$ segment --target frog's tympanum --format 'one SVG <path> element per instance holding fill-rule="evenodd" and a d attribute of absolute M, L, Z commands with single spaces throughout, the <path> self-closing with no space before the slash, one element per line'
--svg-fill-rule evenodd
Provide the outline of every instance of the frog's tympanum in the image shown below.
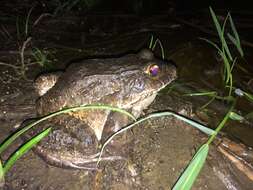
<path fill-rule="evenodd" d="M 96 59 L 90 59 L 70 65 L 65 72 L 42 75 L 35 81 L 35 85 L 40 96 L 36 104 L 38 117 L 69 107 L 91 104 L 98 104 L 109 105 L 127 110 L 132 113 L 135 117 L 139 117 L 143 110 L 151 104 L 159 91 L 176 78 L 176 68 L 169 62 L 160 60 L 155 58 L 151 51 L 145 49 L 136 54 L 131 54 L 118 58 Z M 35 128 L 29 135 L 33 135 L 48 127 L 52 127 L 52 132 L 38 144 L 35 150 L 40 156 L 53 165 L 70 167 L 75 168 L 86 168 L 94 161 L 98 151 L 98 145 L 107 137 L 132 121 L 121 114 L 104 110 L 87 110 L 63 114 L 53 118 L 41 124 L 41 129 Z"/>

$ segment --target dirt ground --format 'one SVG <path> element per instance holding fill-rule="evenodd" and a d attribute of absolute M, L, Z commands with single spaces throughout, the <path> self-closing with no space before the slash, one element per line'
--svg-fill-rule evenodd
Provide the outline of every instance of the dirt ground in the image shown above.
<path fill-rule="evenodd" d="M 58 168 L 47 164 L 31 151 L 24 155 L 14 166 L 6 176 L 6 184 L 3 190 L 32 190 L 36 189 L 43 190 L 48 190 L 52 189 L 56 190 L 75 189 L 73 190 L 98 189 L 131 189 L 160 190 L 172 188 L 181 173 L 189 162 L 197 149 L 206 138 L 197 131 L 188 126 L 182 122 L 172 118 L 159 118 L 135 127 L 132 131 L 135 140 L 131 146 L 133 146 L 133 151 L 128 158 L 128 162 L 113 162 L 105 164 L 99 172 L 94 172 Z M 13 126 L 28 117 L 34 116 L 34 108 L 32 105 L 36 97 L 31 84 L 33 83 L 26 83 L 26 89 L 19 87 L 19 93 L 12 98 L 4 100 L 5 103 L 15 101 L 16 105 L 23 105 L 23 109 L 19 110 L 17 109 L 6 111 L 1 109 L 1 113 L 6 112 L 1 118 L 1 142 L 11 131 L 15 130 Z M 212 190 L 221 189 L 226 189 L 227 184 L 224 184 L 215 171 L 215 166 L 212 164 L 219 161 L 209 156 L 210 164 L 208 160 L 198 179 L 194 185 L 193 189 L 208 189 Z M 177 111 L 188 116 L 192 116 L 191 103 L 184 102 L 177 98 L 166 95 L 160 95 L 146 112 L 153 112 L 161 110 L 172 110 Z M 235 186 L 239 189 L 250 189 L 252 183 L 241 184 L 235 181 Z M 10 152 L 23 142 L 19 139 L 18 142 L 5 153 L 2 159 L 6 159 Z M 25 104 L 30 105 L 26 107 Z"/>
<path fill-rule="evenodd" d="M 143 190 L 164 190 L 171 189 L 189 162 L 196 151 L 206 139 L 204 135 L 184 123 L 173 118 L 161 118 L 146 122 L 130 130 L 135 140 L 130 144 L 132 151 L 128 156 L 126 161 L 105 163 L 101 166 L 100 170 L 96 172 L 58 168 L 49 165 L 34 153 L 30 151 L 22 157 L 6 175 L 4 190 L 107 190 L 126 190 L 130 189 Z M 95 56 L 120 55 L 130 50 L 138 50 L 142 47 L 147 47 L 151 35 L 147 31 L 155 32 L 159 31 L 161 36 L 171 40 L 166 44 L 168 49 L 174 46 L 176 39 L 170 36 L 168 30 L 172 24 L 164 24 L 162 18 L 160 25 L 155 24 L 151 26 L 152 19 L 137 25 L 132 24 L 140 22 L 134 17 L 126 22 L 122 28 L 116 18 L 115 26 L 110 28 L 107 21 L 96 22 L 96 17 L 91 22 L 83 23 L 82 19 L 73 17 L 64 17 L 60 20 L 48 19 L 42 20 L 38 26 L 31 28 L 32 43 L 28 44 L 24 55 L 26 62 L 30 63 L 32 58 L 32 48 L 37 47 L 42 49 L 46 48 L 50 50 L 52 63 L 57 63 L 57 68 L 62 68 L 71 61 L 88 55 Z M 15 130 L 25 119 L 36 117 L 35 102 L 38 97 L 33 89 L 33 81 L 38 74 L 47 70 L 36 65 L 27 68 L 28 80 L 24 80 L 14 72 L 12 68 L 0 65 L 0 143 Z M 193 187 L 194 190 L 216 190 L 235 189 L 250 190 L 253 186 L 253 182 L 249 180 L 235 168 L 231 167 L 230 163 L 212 146 L 207 162 Z M 192 111 L 192 104 L 173 94 L 164 93 L 158 96 L 146 113 L 167 110 L 172 110 L 188 117 L 196 118 Z M 16 37 L 16 28 L 15 23 L 5 25 L 11 37 L 0 39 L 2 46 L 0 53 L 0 61 L 17 65 L 21 63 L 20 50 L 25 39 L 19 41 Z M 17 147 L 23 143 L 19 138 L 0 158 L 5 161 Z M 132 31 L 125 34 L 121 34 L 126 30 Z M 178 25 L 173 25 L 176 33 Z M 185 38 L 190 32 L 186 35 L 181 35 L 181 39 Z M 116 37 L 112 39 L 113 34 L 120 34 Z M 105 29 L 101 30 L 102 25 Z"/>

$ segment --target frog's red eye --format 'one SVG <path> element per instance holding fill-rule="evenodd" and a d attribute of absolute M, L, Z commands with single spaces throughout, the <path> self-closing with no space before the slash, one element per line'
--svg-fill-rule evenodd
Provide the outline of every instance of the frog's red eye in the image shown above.
<path fill-rule="evenodd" d="M 157 65 L 151 65 L 148 69 L 148 73 L 152 76 L 157 76 L 159 72 L 159 66 Z"/>

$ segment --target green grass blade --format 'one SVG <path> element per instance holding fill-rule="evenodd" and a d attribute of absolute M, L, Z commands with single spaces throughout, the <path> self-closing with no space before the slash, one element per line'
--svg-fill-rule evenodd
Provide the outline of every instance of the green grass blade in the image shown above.
<path fill-rule="evenodd" d="M 229 117 L 230 119 L 238 121 L 243 121 L 245 118 L 244 117 L 240 115 L 235 112 L 231 111 Z"/>
<path fill-rule="evenodd" d="M 231 28 L 235 37 L 237 42 L 240 42 L 240 39 L 237 31 L 233 21 L 232 18 L 231 14 L 229 12 L 228 14 L 229 20 Z"/>
<path fill-rule="evenodd" d="M 204 143 L 195 155 L 186 169 L 180 177 L 176 184 L 175 185 L 172 190 L 190 190 L 199 173 L 203 166 L 205 162 L 206 158 L 208 154 L 209 149 L 209 145 Z"/>
<path fill-rule="evenodd" d="M 205 108 L 214 101 L 216 97 L 211 97 L 211 99 L 206 103 L 200 107 L 200 111 L 201 110 Z"/>
<path fill-rule="evenodd" d="M 217 96 L 217 92 L 213 91 L 208 91 L 210 92 L 204 92 L 192 93 L 184 94 L 184 96 L 203 96 L 216 97 Z"/>
<path fill-rule="evenodd" d="M 9 169 L 13 166 L 18 159 L 28 151 L 41 140 L 46 136 L 48 135 L 51 130 L 51 128 L 48 128 L 39 134 L 34 137 L 23 145 L 8 159 L 4 165 L 3 171 L 5 175 Z"/>
<path fill-rule="evenodd" d="M 227 33 L 227 35 L 230 40 L 236 47 L 238 51 L 242 58 L 244 55 L 244 53 L 242 49 L 240 44 L 238 44 L 238 41 L 229 33 Z"/>
<path fill-rule="evenodd" d="M 153 43 L 154 38 L 152 34 L 151 37 L 149 45 L 149 49 L 152 49 Z"/>
<path fill-rule="evenodd" d="M 1 160 L 0 161 L 0 188 L 3 187 L 4 183 L 4 171 L 3 166 Z"/>
<path fill-rule="evenodd" d="M 231 72 L 231 68 L 228 60 L 225 54 L 223 53 L 220 54 L 222 58 L 224 63 L 224 68 L 225 66 L 224 70 L 225 72 L 224 76 L 225 74 L 224 78 L 225 76 L 225 80 L 224 80 L 227 85 L 228 83 L 230 78 Z"/>
<path fill-rule="evenodd" d="M 116 132 L 112 135 L 106 140 L 101 148 L 100 154 L 99 157 L 97 164 L 98 165 L 101 159 L 101 157 L 105 148 L 110 141 L 116 136 L 130 129 L 138 124 L 139 124 L 151 118 L 161 117 L 166 116 L 173 116 L 180 120 L 185 122 L 194 127 L 209 135 L 215 135 L 216 133 L 215 131 L 199 123 L 188 118 L 173 112 L 160 112 L 158 113 L 154 113 L 149 115 L 134 122 L 134 123 L 127 126 L 123 128 Z"/>
<path fill-rule="evenodd" d="M 221 25 L 219 23 L 215 13 L 214 12 L 210 6 L 209 8 L 210 12 L 214 23 L 219 36 L 220 38 L 223 34 L 222 33 Z"/>
<path fill-rule="evenodd" d="M 232 57 L 228 47 L 226 41 L 224 37 L 224 33 L 227 17 L 228 19 L 228 14 L 225 20 L 222 29 L 221 26 L 219 23 L 214 11 L 213 11 L 211 7 L 209 7 L 210 12 L 214 23 L 219 37 L 222 44 L 222 46 L 225 50 L 230 60 L 232 60 Z"/>
<path fill-rule="evenodd" d="M 211 135 L 212 136 L 208 139 L 207 144 L 209 144 L 213 141 L 216 136 L 225 125 L 225 124 L 230 117 L 231 113 L 233 110 L 236 104 L 237 100 L 238 99 L 235 99 L 232 104 L 228 111 L 221 122 L 220 122 L 218 126 L 215 130 L 215 133 Z"/>
<path fill-rule="evenodd" d="M 228 13 L 224 21 L 222 28 L 222 36 L 220 36 L 220 39 L 222 43 L 222 47 L 223 47 L 225 51 L 228 56 L 229 60 L 232 61 L 233 59 L 229 49 L 224 35 L 225 34 L 225 30 L 226 24 L 229 16 Z"/>
<path fill-rule="evenodd" d="M 130 113 L 122 109 L 110 106 L 104 105 L 86 105 L 82 106 L 78 106 L 70 108 L 66 108 L 59 111 L 55 112 L 43 117 L 36 121 L 28 125 L 15 133 L 6 140 L 0 145 L 0 154 L 16 139 L 22 134 L 34 126 L 48 119 L 64 113 L 73 112 L 82 110 L 93 109 L 101 109 L 113 111 L 121 113 L 126 115 L 134 120 L 136 120 L 134 116 Z"/>
<path fill-rule="evenodd" d="M 233 76 L 231 72 L 229 74 L 229 92 L 228 96 L 231 97 L 233 96 L 230 94 L 232 94 L 233 86 Z"/>
<path fill-rule="evenodd" d="M 235 43 L 230 39 L 234 44 L 237 48 L 238 51 L 243 58 L 244 54 L 244 53 L 241 46 L 239 35 L 237 31 L 233 21 L 232 18 L 231 14 L 229 13 L 228 12 L 230 25 L 231 26 L 233 33 L 233 34 L 235 38 L 235 42 L 237 43 Z M 229 33 L 228 36 L 229 38 Z M 231 34 L 230 36 L 232 36 Z"/>
<path fill-rule="evenodd" d="M 158 43 L 161 50 L 162 59 L 164 60 L 165 56 L 164 49 L 162 44 L 160 40 L 157 38 L 154 43 L 154 44 L 151 49 L 153 52 L 157 44 Z"/>
<path fill-rule="evenodd" d="M 227 33 L 227 35 L 231 42 L 236 46 L 237 46 L 237 42 L 235 38 L 229 33 Z"/>
<path fill-rule="evenodd" d="M 212 41 L 205 38 L 198 38 L 201 40 L 205 41 L 210 44 L 218 50 L 218 52 L 222 52 L 222 50 L 213 42 Z"/>
<path fill-rule="evenodd" d="M 249 93 L 245 92 L 244 93 L 244 94 L 249 101 L 252 102 L 253 102 L 253 95 Z"/>

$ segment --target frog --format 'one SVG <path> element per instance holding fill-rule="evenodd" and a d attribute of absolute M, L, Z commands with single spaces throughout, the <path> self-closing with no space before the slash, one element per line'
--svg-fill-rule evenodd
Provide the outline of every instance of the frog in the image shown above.
<path fill-rule="evenodd" d="M 159 91 L 177 78 L 176 66 L 172 61 L 159 59 L 148 49 L 143 49 L 136 53 L 130 53 L 123 56 L 105 58 L 87 59 L 70 64 L 64 71 L 55 72 L 41 75 L 36 79 L 34 85 L 39 97 L 36 103 L 37 116 L 41 117 L 60 110 L 71 107 L 89 105 L 106 105 L 116 107 L 128 111 L 136 118 L 140 117 L 143 112 L 155 99 Z M 29 132 L 26 137 L 29 138 L 49 127 L 53 128 L 50 134 L 46 137 L 35 147 L 34 151 L 48 163 L 54 166 L 81 169 L 94 169 L 94 164 L 99 153 L 99 147 L 109 136 L 118 131 L 133 121 L 126 115 L 108 110 L 96 110 L 80 110 L 59 115 L 44 122 L 40 125 Z M 114 154 L 100 159 L 105 160 L 122 159 L 122 157 Z"/>

